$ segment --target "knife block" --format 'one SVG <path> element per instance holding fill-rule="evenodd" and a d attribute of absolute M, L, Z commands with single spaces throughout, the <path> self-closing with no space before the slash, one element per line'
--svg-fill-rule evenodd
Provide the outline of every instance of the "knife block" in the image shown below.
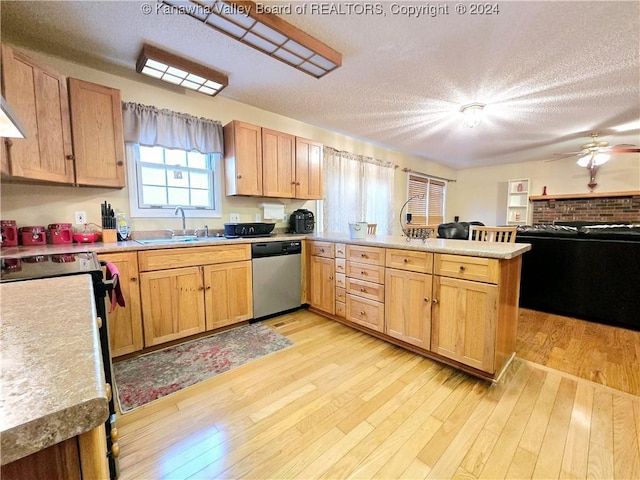
<path fill-rule="evenodd" d="M 117 241 L 117 234 L 116 229 L 103 229 L 102 232 L 102 239 L 103 243 L 116 243 Z"/>

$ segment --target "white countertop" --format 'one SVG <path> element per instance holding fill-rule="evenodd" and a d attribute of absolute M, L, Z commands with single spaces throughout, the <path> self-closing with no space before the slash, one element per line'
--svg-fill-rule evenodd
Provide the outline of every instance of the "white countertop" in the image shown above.
<path fill-rule="evenodd" d="M 88 274 L 54 278 L 0 283 L 0 304 L 2 319 L 0 330 L 1 354 L 0 394 L 0 415 L 1 461 L 3 465 L 90 430 L 106 421 L 109 411 L 91 279 Z"/>
<path fill-rule="evenodd" d="M 362 239 L 352 239 L 349 234 L 335 233 L 319 233 L 305 237 L 311 240 L 326 241 L 362 245 L 423 251 L 429 252 L 503 259 L 509 259 L 517 257 L 531 249 L 531 245 L 523 243 L 504 243 L 432 238 L 423 241 L 419 239 L 412 239 L 408 241 L 405 236 L 368 235 Z"/>

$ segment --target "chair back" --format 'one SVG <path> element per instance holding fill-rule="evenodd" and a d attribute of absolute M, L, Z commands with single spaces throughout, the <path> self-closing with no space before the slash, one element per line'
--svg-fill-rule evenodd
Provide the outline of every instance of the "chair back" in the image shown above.
<path fill-rule="evenodd" d="M 516 226 L 508 227 L 492 227 L 471 225 L 469 228 L 469 240 L 496 242 L 509 243 L 515 243 L 517 228 Z"/>
<path fill-rule="evenodd" d="M 377 224 L 375 224 L 369 223 L 367 233 L 371 235 L 375 235 L 376 233 L 377 228 Z"/>

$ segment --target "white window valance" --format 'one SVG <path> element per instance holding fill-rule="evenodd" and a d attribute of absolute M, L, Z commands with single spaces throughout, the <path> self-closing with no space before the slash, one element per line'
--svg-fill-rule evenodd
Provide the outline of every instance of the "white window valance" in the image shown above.
<path fill-rule="evenodd" d="M 209 119 L 196 117 L 191 115 L 130 102 L 123 102 L 123 116 L 124 142 L 146 146 L 160 146 L 166 148 L 190 151 L 194 150 L 204 154 L 223 154 L 223 130 L 221 122 Z"/>

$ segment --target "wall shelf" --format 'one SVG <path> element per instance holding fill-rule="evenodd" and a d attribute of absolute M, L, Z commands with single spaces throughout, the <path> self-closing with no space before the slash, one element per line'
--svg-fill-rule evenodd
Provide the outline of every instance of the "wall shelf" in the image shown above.
<path fill-rule="evenodd" d="M 620 192 L 579 193 L 569 194 L 550 195 L 532 196 L 528 199 L 531 201 L 557 200 L 562 199 L 577 199 L 600 198 L 615 197 L 638 196 L 640 195 L 640 191 L 624 191 Z"/>
<path fill-rule="evenodd" d="M 507 200 L 507 210 L 506 225 L 526 225 L 529 221 L 529 208 L 530 210 L 529 193 L 531 190 L 530 179 L 516 179 L 508 181 Z"/>

